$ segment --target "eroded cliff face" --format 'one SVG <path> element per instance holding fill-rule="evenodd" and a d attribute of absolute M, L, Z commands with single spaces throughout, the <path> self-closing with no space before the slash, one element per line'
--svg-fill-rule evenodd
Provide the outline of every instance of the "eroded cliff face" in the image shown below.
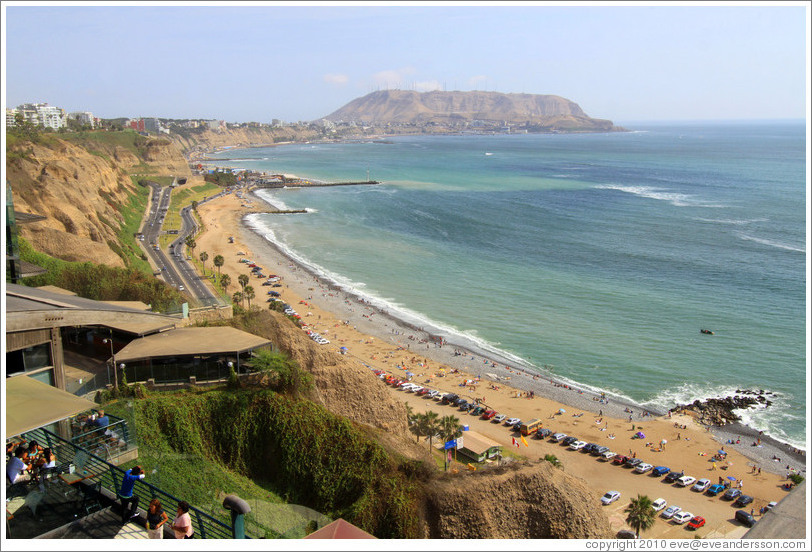
<path fill-rule="evenodd" d="M 319 138 L 317 131 L 306 129 L 297 129 L 290 127 L 269 129 L 269 128 L 246 127 L 244 128 L 231 128 L 220 131 L 211 130 L 188 132 L 181 134 L 170 134 L 172 140 L 185 154 L 194 150 L 209 151 L 227 146 L 246 147 L 267 146 L 282 142 L 301 141 Z"/>
<path fill-rule="evenodd" d="M 426 538 L 482 539 L 487 538 L 514 539 L 572 539 L 613 538 L 608 520 L 599 507 L 594 491 L 590 491 L 582 481 L 553 466 L 549 462 L 541 461 L 536 464 L 462 473 L 432 485 L 432 489 L 426 499 L 425 508 Z"/>
<path fill-rule="evenodd" d="M 21 236 L 32 244 L 35 249 L 57 258 L 69 261 L 87 261 L 120 267 L 124 267 L 124 261 L 114 251 L 113 247 L 119 244 L 117 235 L 122 223 L 121 207 L 127 204 L 136 187 L 129 175 L 135 169 L 148 165 L 150 174 L 186 176 L 191 175 L 186 160 L 169 140 L 145 140 L 142 145 L 143 158 L 123 147 L 107 144 L 79 145 L 54 137 L 42 143 L 25 142 L 17 145 L 17 151 L 27 151 L 22 155 L 9 156 L 7 162 L 7 179 L 11 186 L 16 211 L 45 215 L 46 220 L 19 226 Z"/>

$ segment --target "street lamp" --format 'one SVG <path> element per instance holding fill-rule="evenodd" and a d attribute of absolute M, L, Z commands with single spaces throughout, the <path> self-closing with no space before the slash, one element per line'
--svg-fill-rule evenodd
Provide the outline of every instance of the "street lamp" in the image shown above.
<path fill-rule="evenodd" d="M 111 352 L 113 372 L 114 374 L 115 388 L 118 389 L 118 383 L 116 365 L 114 350 L 113 348 L 112 331 L 111 332 L 111 338 L 103 338 L 103 343 L 109 343 Z"/>

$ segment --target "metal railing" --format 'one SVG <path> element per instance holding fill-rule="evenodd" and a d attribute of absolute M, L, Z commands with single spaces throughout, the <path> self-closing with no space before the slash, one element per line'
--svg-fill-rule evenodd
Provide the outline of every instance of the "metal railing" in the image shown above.
<path fill-rule="evenodd" d="M 58 464 L 62 470 L 69 470 L 73 465 L 73 473 L 96 482 L 101 481 L 101 487 L 116 496 L 124 477 L 125 471 L 102 458 L 70 442 L 47 430 L 40 428 L 26 433 L 26 437 L 29 441 L 33 439 L 52 448 L 56 455 Z M 232 539 L 232 529 L 230 524 L 192 506 L 189 511 L 194 531 L 193 538 L 208 539 Z M 167 512 L 176 512 L 180 499 L 148 483 L 137 481 L 132 494 L 139 497 L 139 505 L 145 508 L 153 498 L 158 498 Z M 224 518 L 230 518 L 230 514 L 224 514 Z"/>
<path fill-rule="evenodd" d="M 126 420 L 112 415 L 107 414 L 110 422 L 107 426 L 91 429 L 74 434 L 71 440 L 72 444 L 85 450 L 91 451 L 104 458 L 110 460 L 137 447 L 136 439 L 133 432 L 130 432 Z"/>

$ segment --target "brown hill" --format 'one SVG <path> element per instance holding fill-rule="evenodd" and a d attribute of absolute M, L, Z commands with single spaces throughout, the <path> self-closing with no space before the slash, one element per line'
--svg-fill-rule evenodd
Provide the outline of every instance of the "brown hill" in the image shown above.
<path fill-rule="evenodd" d="M 373 124 L 397 123 L 402 124 L 422 124 L 433 123 L 444 124 L 475 120 L 488 122 L 520 124 L 554 129 L 581 130 L 616 130 L 611 121 L 590 118 L 576 103 L 556 95 L 510 94 L 494 92 L 450 92 L 436 91 L 423 93 L 400 90 L 386 90 L 375 92 L 354 100 L 326 117 L 327 120 Z"/>
<path fill-rule="evenodd" d="M 11 186 L 15 210 L 43 215 L 47 220 L 20 226 L 21 235 L 37 250 L 67 261 L 89 261 L 123 268 L 125 262 L 113 250 L 119 243 L 117 235 L 122 223 L 121 206 L 127 203 L 136 187 L 129 173 L 142 171 L 157 175 L 191 176 L 188 164 L 170 141 L 111 133 L 107 136 L 99 132 L 101 139 L 74 137 L 69 141 L 52 136 L 33 142 L 23 141 L 15 142 L 7 154 L 7 179 Z"/>

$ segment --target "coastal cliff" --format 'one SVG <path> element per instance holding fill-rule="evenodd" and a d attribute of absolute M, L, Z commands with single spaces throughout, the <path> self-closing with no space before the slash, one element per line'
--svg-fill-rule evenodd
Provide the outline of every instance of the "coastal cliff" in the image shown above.
<path fill-rule="evenodd" d="M 183 153 L 188 155 L 193 152 L 204 152 L 226 147 L 249 147 L 266 146 L 288 142 L 309 140 L 319 138 L 319 133 L 314 129 L 290 126 L 277 128 L 259 127 L 228 128 L 219 130 L 200 129 L 188 129 L 170 134 L 170 138 L 173 142 Z"/>
<path fill-rule="evenodd" d="M 35 141 L 14 141 L 7 150 L 7 179 L 11 186 L 16 211 L 45 215 L 45 220 L 20 226 L 20 235 L 37 250 L 66 261 L 87 261 L 123 268 L 126 262 L 117 252 L 123 247 L 119 235 L 123 222 L 122 211 L 136 192 L 138 186 L 130 175 L 135 172 L 157 175 L 191 176 L 187 163 L 176 147 L 168 140 L 144 138 L 133 132 L 80 133 L 62 138 L 51 135 L 42 136 Z"/>
<path fill-rule="evenodd" d="M 436 91 L 423 93 L 401 90 L 383 90 L 355 99 L 324 118 L 330 121 L 356 122 L 366 124 L 408 124 L 412 125 L 470 123 L 475 121 L 502 124 L 520 124 L 531 131 L 604 131 L 621 130 L 610 121 L 591 118 L 573 101 L 554 95 L 522 94 L 509 94 L 494 92 L 448 92 Z"/>

